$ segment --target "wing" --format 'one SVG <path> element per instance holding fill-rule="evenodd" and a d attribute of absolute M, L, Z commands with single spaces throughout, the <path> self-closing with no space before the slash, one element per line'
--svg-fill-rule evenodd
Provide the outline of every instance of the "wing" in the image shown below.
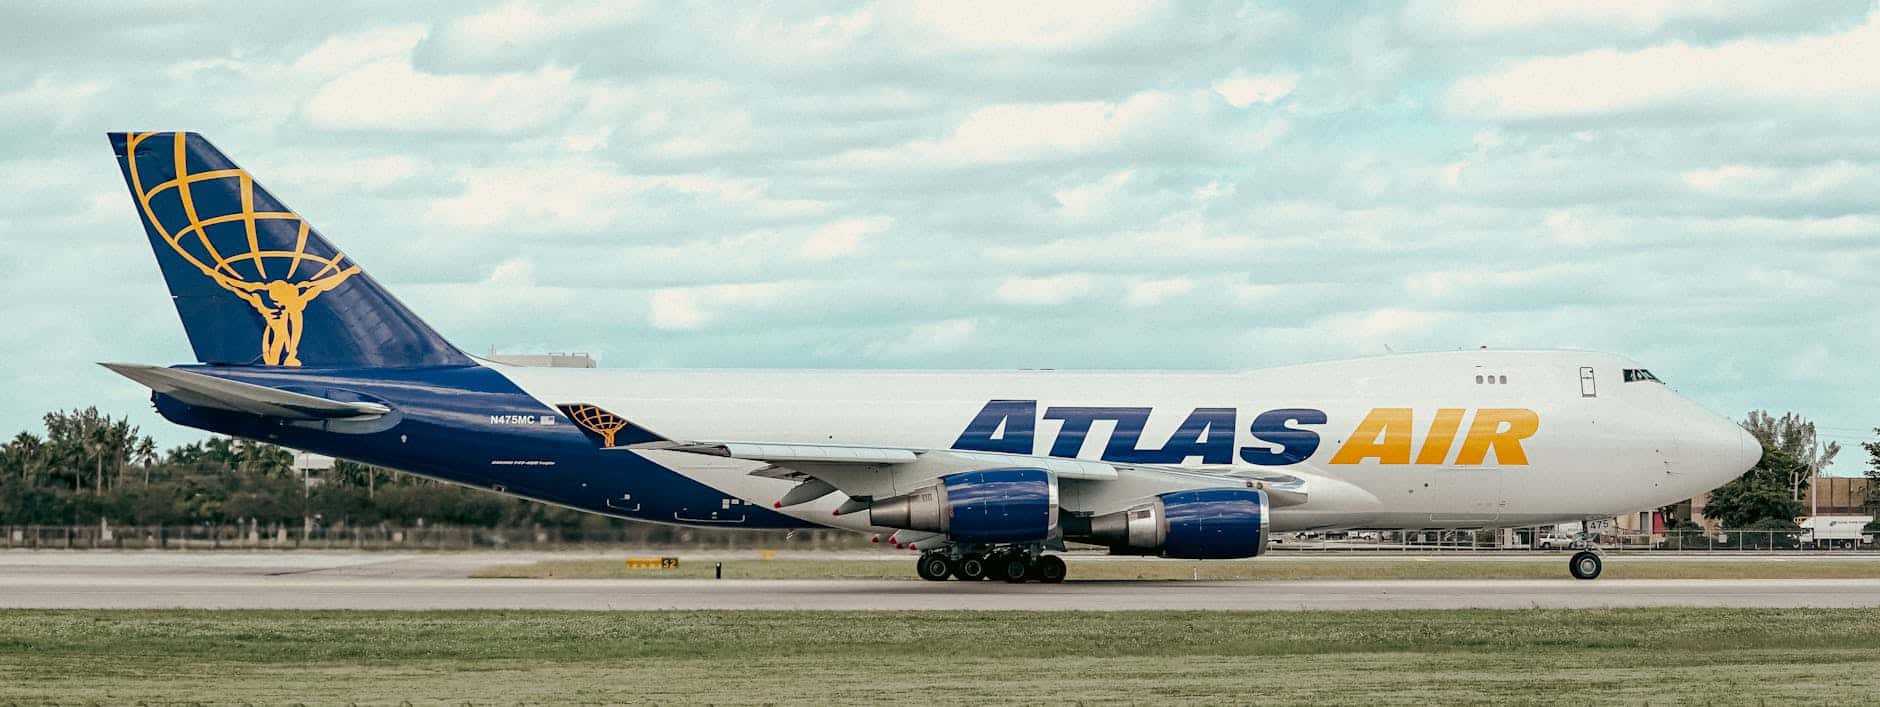
<path fill-rule="evenodd" d="M 223 379 L 183 369 L 124 363 L 100 363 L 105 367 L 153 390 L 190 405 L 292 420 L 360 420 L 380 417 L 391 412 L 389 407 L 377 403 L 336 401 L 305 394 Z"/>
<path fill-rule="evenodd" d="M 1041 456 L 938 449 L 744 441 L 673 440 L 619 416 L 586 404 L 561 404 L 565 413 L 581 412 L 575 420 L 590 432 L 590 439 L 607 449 L 674 452 L 762 462 L 752 475 L 798 482 L 772 505 L 779 508 L 810 502 L 840 491 L 849 497 L 835 512 L 840 516 L 869 508 L 873 499 L 905 492 L 909 487 L 947 475 L 984 469 L 1020 467 L 1047 470 L 1060 481 L 1075 484 L 1192 488 L 1228 486 L 1265 489 L 1276 508 L 1305 503 L 1307 479 L 1284 473 L 1238 469 L 1212 471 L 1168 466 L 1125 464 Z M 620 430 L 614 444 L 606 444 L 607 436 L 594 428 Z M 629 436 L 640 441 L 627 444 Z"/>

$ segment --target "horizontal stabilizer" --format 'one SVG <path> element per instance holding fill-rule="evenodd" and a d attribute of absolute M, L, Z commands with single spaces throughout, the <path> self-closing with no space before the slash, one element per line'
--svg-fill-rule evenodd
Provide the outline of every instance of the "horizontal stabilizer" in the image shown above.
<path fill-rule="evenodd" d="M 292 420 L 323 420 L 368 418 L 383 416 L 391 411 L 386 405 L 368 402 L 346 402 L 220 378 L 187 370 L 129 363 L 100 363 L 105 367 L 165 395 L 190 405 Z"/>

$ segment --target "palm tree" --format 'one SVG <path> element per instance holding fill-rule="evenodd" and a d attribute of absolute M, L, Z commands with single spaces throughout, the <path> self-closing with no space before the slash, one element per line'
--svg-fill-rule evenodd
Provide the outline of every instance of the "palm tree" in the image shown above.
<path fill-rule="evenodd" d="M 143 471 L 143 485 L 147 486 L 150 481 L 150 472 L 157 459 L 157 449 L 152 438 L 148 436 L 143 436 L 138 441 L 134 450 L 135 457 Z"/>

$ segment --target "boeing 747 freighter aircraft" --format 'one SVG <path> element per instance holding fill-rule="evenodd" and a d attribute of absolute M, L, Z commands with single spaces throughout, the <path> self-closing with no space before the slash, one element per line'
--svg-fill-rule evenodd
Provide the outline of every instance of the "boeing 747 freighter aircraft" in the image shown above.
<path fill-rule="evenodd" d="M 443 339 L 307 223 L 204 139 L 190 132 L 112 133 L 108 136 L 198 362 L 174 366 L 103 364 L 151 389 L 157 411 L 179 425 L 302 449 L 610 516 L 683 525 L 756 528 L 829 526 L 878 533 L 922 551 L 917 570 L 922 578 L 1062 582 L 1066 565 L 1051 552 L 1072 541 L 1172 558 L 1242 558 L 1262 555 L 1275 532 L 1338 529 L 1480 528 L 1574 521 L 1659 506 L 1712 489 L 1754 465 L 1760 445 L 1735 424 L 1672 392 L 1639 363 L 1611 354 L 1557 351 L 1466 351 L 1389 356 L 1234 373 L 801 371 L 544 369 L 507 366 L 469 356 Z M 1574 577 L 1598 576 L 1600 557 L 1583 551 L 1568 563 Z"/>

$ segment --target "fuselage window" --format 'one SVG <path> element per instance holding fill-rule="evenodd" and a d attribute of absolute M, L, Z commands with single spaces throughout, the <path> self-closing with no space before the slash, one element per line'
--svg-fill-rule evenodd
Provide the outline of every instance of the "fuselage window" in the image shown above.
<path fill-rule="evenodd" d="M 1507 384 L 1508 382 L 1507 376 L 1501 375 L 1498 382 L 1501 384 Z"/>
<path fill-rule="evenodd" d="M 1481 375 L 1475 375 L 1475 382 L 1478 384 L 1482 384 L 1484 381 L 1484 377 Z"/>
<path fill-rule="evenodd" d="M 1625 382 L 1653 382 L 1663 384 L 1663 382 L 1654 375 L 1648 369 L 1623 369 L 1623 378 Z"/>

